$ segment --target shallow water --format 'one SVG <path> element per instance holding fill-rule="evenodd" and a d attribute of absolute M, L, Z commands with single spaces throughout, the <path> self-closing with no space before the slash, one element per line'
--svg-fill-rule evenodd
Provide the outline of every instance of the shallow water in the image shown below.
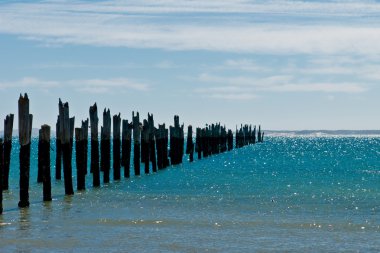
<path fill-rule="evenodd" d="M 380 246 L 380 138 L 366 137 L 305 138 L 295 137 L 267 137 L 265 143 L 250 146 L 190 163 L 185 159 L 182 165 L 166 169 L 157 173 L 113 182 L 98 189 L 92 189 L 92 174 L 86 176 L 87 192 L 76 192 L 74 196 L 64 196 L 63 181 L 52 180 L 53 202 L 42 203 L 42 185 L 36 184 L 36 140 L 33 140 L 31 168 L 30 209 L 17 209 L 18 195 L 18 143 L 15 142 L 12 156 L 10 190 L 4 193 L 4 213 L 0 217 L 0 252 L 196 252 L 239 252 L 266 251 L 331 252 L 342 251 L 379 252 Z M 76 186 L 75 165 L 73 161 L 74 173 L 73 181 Z M 55 164 L 54 151 L 51 164 Z M 52 166 L 52 175 L 56 174 Z"/>

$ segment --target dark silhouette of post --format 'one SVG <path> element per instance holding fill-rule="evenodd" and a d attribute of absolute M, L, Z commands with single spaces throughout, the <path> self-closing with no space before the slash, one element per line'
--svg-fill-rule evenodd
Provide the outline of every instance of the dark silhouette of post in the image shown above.
<path fill-rule="evenodd" d="M 124 177 L 129 179 L 130 175 L 130 164 L 131 148 L 131 144 L 132 128 L 133 128 L 132 124 L 128 124 L 128 120 L 123 120 L 122 123 L 122 161 L 121 163 L 124 168 Z"/>
<path fill-rule="evenodd" d="M 20 151 L 19 155 L 20 165 L 20 200 L 18 204 L 19 208 L 28 207 L 29 205 L 29 186 L 30 164 L 30 158 L 31 136 L 33 115 L 29 114 L 29 99 L 26 93 L 23 97 L 21 94 L 18 102 L 19 124 L 19 135 Z"/>
<path fill-rule="evenodd" d="M 196 137 L 195 152 L 199 153 L 198 154 L 198 159 L 201 159 L 202 157 L 202 138 L 201 134 L 202 132 L 201 128 L 196 128 Z"/>
<path fill-rule="evenodd" d="M 98 130 L 98 123 L 99 121 L 98 116 L 97 105 L 96 103 L 92 106 L 90 106 L 89 113 L 90 117 L 91 137 L 91 165 L 90 172 L 93 173 L 93 187 L 99 187 L 100 185 L 100 181 L 99 160 L 99 151 Z"/>
<path fill-rule="evenodd" d="M 192 162 L 193 162 L 194 145 L 193 141 L 192 132 L 193 134 L 192 127 L 191 125 L 188 126 L 187 141 L 186 150 L 186 154 L 189 154 L 189 161 Z"/>
<path fill-rule="evenodd" d="M 157 168 L 156 149 L 155 131 L 153 115 L 148 113 L 148 117 L 149 133 L 149 158 L 152 163 L 152 170 L 153 172 L 157 172 Z"/>
<path fill-rule="evenodd" d="M 111 155 L 111 145 L 110 141 L 111 137 L 111 116 L 109 108 L 108 110 L 104 109 L 103 116 L 103 125 L 101 128 L 101 171 L 103 171 L 103 182 L 105 183 L 109 183 L 110 177 L 109 178 L 110 173 L 111 163 L 110 165 Z"/>
<path fill-rule="evenodd" d="M 44 154 L 43 154 L 41 150 L 42 136 L 42 129 L 40 129 L 39 132 L 38 149 L 38 154 L 37 169 L 38 167 L 37 176 L 37 183 L 41 183 L 43 182 L 42 177 L 42 158 Z"/>
<path fill-rule="evenodd" d="M 82 121 L 82 125 L 81 128 L 83 132 L 84 149 L 83 153 L 84 151 L 83 169 L 84 169 L 85 175 L 87 175 L 88 159 L 88 134 L 89 122 L 88 118 L 84 121 Z"/>
<path fill-rule="evenodd" d="M 85 161 L 86 151 L 85 147 L 86 143 L 85 142 L 85 137 L 84 130 L 81 126 L 81 128 L 75 128 L 75 133 L 76 153 L 76 158 L 77 178 L 77 189 L 78 191 L 83 190 L 85 190 L 85 177 L 86 173 L 85 168 Z"/>
<path fill-rule="evenodd" d="M 62 155 L 61 136 L 61 132 L 60 127 L 59 114 L 57 119 L 56 126 L 56 161 L 55 176 L 56 180 L 61 180 L 62 162 Z"/>
<path fill-rule="evenodd" d="M 69 116 L 69 105 L 67 102 L 63 104 L 59 98 L 59 110 L 61 137 L 61 142 L 63 158 L 63 169 L 64 175 L 65 195 L 74 195 L 72 180 L 72 140 L 71 133 L 73 132 L 71 128 L 73 120 Z"/>
<path fill-rule="evenodd" d="M 134 171 L 136 176 L 139 176 L 140 174 L 140 148 L 141 132 L 141 128 L 139 119 L 139 115 L 138 111 L 135 117 L 134 112 L 132 112 L 133 126 L 133 132 L 134 152 Z"/>
<path fill-rule="evenodd" d="M 121 163 L 120 159 L 121 155 L 121 146 L 120 135 L 121 121 L 120 112 L 118 115 L 114 115 L 113 118 L 113 176 L 114 180 L 120 180 L 121 176 L 120 167 L 121 169 Z"/>
<path fill-rule="evenodd" d="M 3 161 L 3 175 L 0 179 L 0 182 L 2 177 L 3 181 L 2 190 L 8 190 L 9 188 L 9 182 L 10 162 L 11 158 L 12 142 L 12 135 L 13 129 L 14 115 L 12 114 L 8 114 L 10 115 L 7 115 L 4 121 L 4 137 L 3 150 L 4 154 Z"/>
<path fill-rule="evenodd" d="M 43 201 L 50 201 L 52 200 L 51 191 L 51 175 L 50 168 L 51 170 L 50 163 L 50 126 L 48 125 L 42 125 L 39 134 L 40 132 L 40 148 L 41 156 L 40 161 L 41 165 L 41 169 L 43 188 Z"/>
<path fill-rule="evenodd" d="M 144 168 L 145 174 L 149 174 L 149 128 L 148 121 L 144 119 L 143 122 L 143 126 L 141 136 L 141 160 L 143 164 L 144 162 Z"/>
<path fill-rule="evenodd" d="M 3 210 L 3 180 L 1 180 L 3 177 L 4 164 L 3 161 L 3 141 L 0 137 L 0 215 L 2 214 Z"/>

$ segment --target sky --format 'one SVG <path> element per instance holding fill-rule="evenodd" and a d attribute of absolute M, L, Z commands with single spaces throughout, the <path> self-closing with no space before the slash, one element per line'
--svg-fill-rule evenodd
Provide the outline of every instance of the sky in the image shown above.
<path fill-rule="evenodd" d="M 153 113 L 156 124 L 161 123 L 173 124 L 173 116 L 177 114 L 185 125 L 203 126 L 207 123 L 220 122 L 233 129 L 239 123 L 260 124 L 265 128 L 273 130 L 336 129 L 380 129 L 380 8 L 380 1 L 354 0 L 343 1 L 235 0 L 148 0 L 70 1 L 66 0 L 20 1 L 0 0 L 0 120 L 10 113 L 15 113 L 15 128 L 17 128 L 17 101 L 20 94 L 27 92 L 30 99 L 30 111 L 34 116 L 33 128 L 38 128 L 43 124 L 55 125 L 58 112 L 58 98 L 70 104 L 70 116 L 76 116 L 76 126 L 88 117 L 89 107 L 97 101 L 100 123 L 104 107 L 110 108 L 112 115 L 120 112 L 123 119 L 131 119 L 133 111 L 139 111 L 142 118 L 146 118 L 148 112 Z"/>

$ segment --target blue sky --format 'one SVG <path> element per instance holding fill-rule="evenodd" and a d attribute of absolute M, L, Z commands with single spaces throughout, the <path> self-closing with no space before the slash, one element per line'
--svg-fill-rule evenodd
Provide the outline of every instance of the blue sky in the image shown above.
<path fill-rule="evenodd" d="M 88 117 L 88 107 L 97 101 L 101 113 L 104 107 L 110 108 L 112 114 L 121 113 L 123 118 L 130 119 L 132 110 L 138 110 L 144 117 L 149 112 L 154 114 L 156 123 L 172 123 L 174 114 L 180 115 L 180 121 L 187 125 L 202 126 L 206 123 L 221 122 L 232 128 L 241 123 L 261 124 L 267 129 L 380 129 L 380 98 L 380 3 L 376 1 L 289 1 L 285 0 L 271 1 L 142 0 L 82 1 L 53 0 L 49 1 L 0 1 L 0 118 L 4 119 L 7 113 L 17 113 L 17 100 L 20 92 L 27 92 L 30 96 L 35 129 L 45 123 L 54 125 L 58 112 L 58 98 L 69 102 L 71 115 L 76 116 L 77 122 Z"/>

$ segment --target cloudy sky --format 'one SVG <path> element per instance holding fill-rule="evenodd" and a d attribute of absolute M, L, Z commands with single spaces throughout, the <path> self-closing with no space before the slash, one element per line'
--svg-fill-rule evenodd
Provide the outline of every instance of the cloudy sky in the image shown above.
<path fill-rule="evenodd" d="M 54 125 L 58 111 L 58 98 L 70 102 L 70 115 L 76 115 L 77 122 L 88 117 L 88 107 L 97 101 L 100 111 L 108 106 L 113 114 L 121 112 L 123 118 L 130 119 L 132 110 L 137 110 L 144 116 L 149 112 L 154 114 L 156 123 L 172 123 L 174 114 L 179 114 L 181 122 L 198 126 L 213 122 L 221 122 L 232 128 L 238 123 L 262 124 L 265 129 L 380 129 L 380 1 L 354 0 L 343 1 L 235 0 L 215 1 L 207 0 L 149 0 L 73 1 L 63 0 L 29 1 L 7 1 L 0 1 L 0 120 L 10 113 L 17 113 L 17 100 L 20 92 L 27 92 L 30 96 L 35 129 L 45 123 Z"/>

